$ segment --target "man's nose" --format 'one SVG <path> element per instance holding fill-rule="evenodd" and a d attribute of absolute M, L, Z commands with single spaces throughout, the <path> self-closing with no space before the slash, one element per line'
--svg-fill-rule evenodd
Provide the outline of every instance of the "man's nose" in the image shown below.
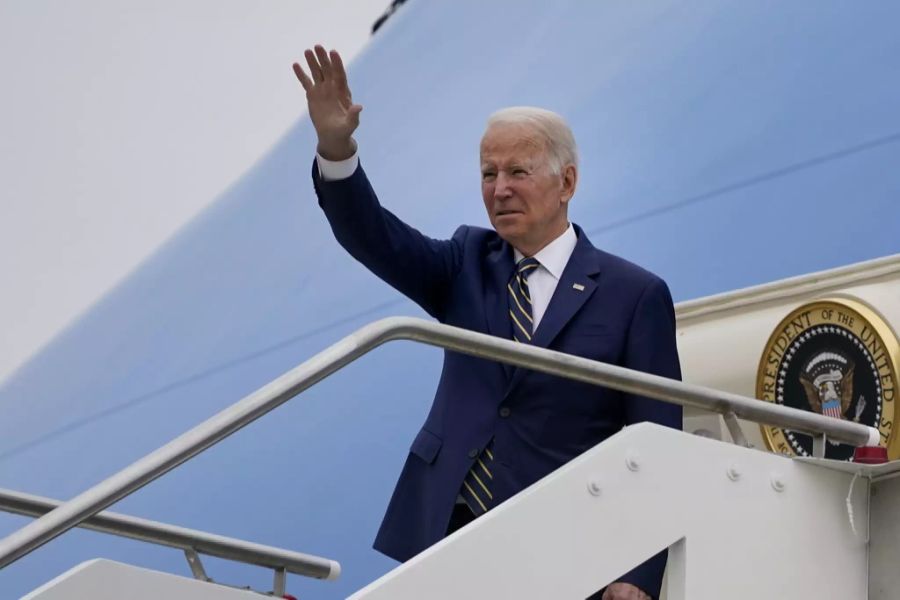
<path fill-rule="evenodd" d="M 496 175 L 494 186 L 494 198 L 508 198 L 511 194 L 510 182 L 508 177 L 502 172 L 501 172 Z"/>

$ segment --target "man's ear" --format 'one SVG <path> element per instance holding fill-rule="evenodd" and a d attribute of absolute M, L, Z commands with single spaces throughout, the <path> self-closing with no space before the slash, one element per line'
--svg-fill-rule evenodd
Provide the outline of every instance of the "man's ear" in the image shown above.
<path fill-rule="evenodd" d="M 574 195 L 577 184 L 578 175 L 576 165 L 569 165 L 565 166 L 561 174 L 561 195 L 560 199 L 563 204 L 567 204 Z"/>

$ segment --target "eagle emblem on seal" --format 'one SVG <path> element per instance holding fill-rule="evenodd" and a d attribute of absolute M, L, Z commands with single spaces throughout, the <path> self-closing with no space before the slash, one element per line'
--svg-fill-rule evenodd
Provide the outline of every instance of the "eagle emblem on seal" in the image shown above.
<path fill-rule="evenodd" d="M 799 376 L 800 381 L 805 391 L 808 402 L 813 412 L 840 419 L 847 418 L 853 401 L 853 379 L 855 364 L 851 359 L 838 352 L 826 351 L 814 355 L 803 367 Z M 852 420 L 857 422 L 865 408 L 865 399 L 861 395 Z"/>

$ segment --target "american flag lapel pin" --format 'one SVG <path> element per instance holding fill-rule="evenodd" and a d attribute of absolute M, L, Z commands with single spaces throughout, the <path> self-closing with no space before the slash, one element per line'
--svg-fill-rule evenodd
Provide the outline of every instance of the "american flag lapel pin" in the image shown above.
<path fill-rule="evenodd" d="M 574 283 L 572 288 L 578 291 L 584 291 L 585 288 L 584 285 L 578 283 Z"/>

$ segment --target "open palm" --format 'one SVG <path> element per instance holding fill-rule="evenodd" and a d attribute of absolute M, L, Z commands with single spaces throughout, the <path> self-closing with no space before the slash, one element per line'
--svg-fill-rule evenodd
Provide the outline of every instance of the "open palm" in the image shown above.
<path fill-rule="evenodd" d="M 317 133 L 319 140 L 318 152 L 325 158 L 333 160 L 341 160 L 350 157 L 355 151 L 355 144 L 351 138 L 359 123 L 359 115 L 363 106 L 353 103 L 342 59 L 336 50 L 327 53 L 322 46 L 318 45 L 312 50 L 307 49 L 304 54 L 311 74 L 306 74 L 298 62 L 293 64 L 294 72 L 306 92 L 309 114 Z"/>

